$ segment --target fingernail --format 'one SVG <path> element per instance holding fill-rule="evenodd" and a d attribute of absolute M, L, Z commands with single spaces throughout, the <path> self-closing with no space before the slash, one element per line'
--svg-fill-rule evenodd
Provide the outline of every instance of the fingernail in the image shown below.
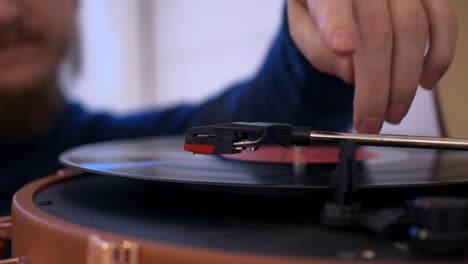
<path fill-rule="evenodd" d="M 383 120 L 379 118 L 371 117 L 367 117 L 369 118 L 365 118 L 360 124 L 358 128 L 358 132 L 360 133 L 367 134 L 374 134 L 379 133 L 381 129 L 383 124 Z"/>
<path fill-rule="evenodd" d="M 403 119 L 407 112 L 407 108 L 406 105 L 399 103 L 393 103 L 389 108 L 387 112 L 386 119 L 386 121 L 392 124 L 397 124 L 401 123 L 402 119 Z"/>
<path fill-rule="evenodd" d="M 428 75 L 423 79 L 421 83 L 422 86 L 427 89 L 433 89 L 435 85 L 436 85 L 440 78 L 440 75 L 435 73 L 433 73 Z"/>
<path fill-rule="evenodd" d="M 339 31 L 334 32 L 332 36 L 332 48 L 341 51 L 351 51 L 355 49 L 356 47 L 356 40 L 355 36 L 351 32 L 343 30 L 339 30 Z"/>

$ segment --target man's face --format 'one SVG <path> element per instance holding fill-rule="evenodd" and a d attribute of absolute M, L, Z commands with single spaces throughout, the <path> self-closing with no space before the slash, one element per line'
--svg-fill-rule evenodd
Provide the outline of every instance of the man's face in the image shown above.
<path fill-rule="evenodd" d="M 55 75 L 74 30 L 77 0 L 0 0 L 0 89 L 8 93 L 20 93 L 30 89 L 46 79 Z"/>

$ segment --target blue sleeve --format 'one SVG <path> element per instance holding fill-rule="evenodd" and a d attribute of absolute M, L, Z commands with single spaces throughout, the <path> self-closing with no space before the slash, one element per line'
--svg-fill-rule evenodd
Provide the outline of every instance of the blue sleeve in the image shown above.
<path fill-rule="evenodd" d="M 354 91 L 353 87 L 345 84 L 337 78 L 320 72 L 313 68 L 296 47 L 289 33 L 286 14 L 284 10 L 284 17 L 281 27 L 261 68 L 252 78 L 234 85 L 223 92 L 198 105 L 180 105 L 176 107 L 149 112 L 123 117 L 115 117 L 103 115 L 95 119 L 94 130 L 95 140 L 103 140 L 117 138 L 135 137 L 186 133 L 189 128 L 194 126 L 230 122 L 279 122 L 311 127 L 317 130 L 324 130 L 341 131 L 349 129 L 352 121 L 352 103 Z"/>

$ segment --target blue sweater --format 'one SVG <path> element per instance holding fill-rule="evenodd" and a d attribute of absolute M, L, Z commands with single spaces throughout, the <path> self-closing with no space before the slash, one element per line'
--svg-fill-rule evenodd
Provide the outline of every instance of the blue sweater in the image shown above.
<path fill-rule="evenodd" d="M 233 85 L 220 94 L 198 105 L 184 105 L 125 116 L 115 116 L 104 113 L 89 113 L 78 105 L 70 103 L 52 127 L 46 136 L 33 139 L 27 142 L 11 142 L 0 139 L 0 216 L 8 213 L 12 195 L 23 185 L 33 180 L 53 173 L 60 168 L 57 158 L 62 151 L 82 144 L 108 140 L 184 133 L 193 126 L 239 121 L 250 122 L 254 121 L 291 123 L 297 125 L 309 126 L 319 130 L 345 130 L 349 128 L 352 118 L 352 109 L 353 87 L 346 85 L 336 78 L 319 72 L 312 67 L 301 54 L 293 42 L 288 31 L 287 20 L 285 19 L 261 68 L 251 79 Z"/>

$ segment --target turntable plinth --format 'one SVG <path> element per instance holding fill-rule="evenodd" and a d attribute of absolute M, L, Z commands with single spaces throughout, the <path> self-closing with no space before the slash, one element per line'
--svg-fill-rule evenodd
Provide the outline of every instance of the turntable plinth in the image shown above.
<path fill-rule="evenodd" d="M 239 263 L 278 264 L 283 263 L 302 264 L 309 263 L 332 264 L 344 263 L 362 264 L 374 261 L 381 263 L 434 263 L 434 259 L 407 253 L 403 246 L 390 243 L 358 233 L 336 232 L 324 229 L 315 223 L 313 209 L 313 203 L 301 196 L 294 197 L 229 193 L 220 194 L 203 190 L 181 188 L 177 185 L 154 182 L 138 181 L 92 174 L 62 174 L 45 178 L 25 186 L 14 197 L 12 212 L 12 243 L 14 256 L 26 256 L 40 263 L 54 264 L 71 263 L 140 263 L 208 263 L 235 264 Z M 443 263 L 463 263 L 464 259 L 445 259 Z M 112 249 L 111 254 L 104 249 Z"/>

